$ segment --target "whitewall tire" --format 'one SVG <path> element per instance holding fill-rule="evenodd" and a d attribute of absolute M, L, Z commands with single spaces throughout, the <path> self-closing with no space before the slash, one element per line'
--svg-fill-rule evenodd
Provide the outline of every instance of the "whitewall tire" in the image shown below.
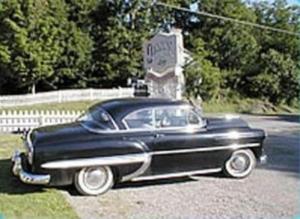
<path fill-rule="evenodd" d="M 243 178 L 248 176 L 256 166 L 256 158 L 253 152 L 249 149 L 245 149 L 241 150 L 238 150 L 232 153 L 231 157 L 227 160 L 224 167 L 224 171 L 226 175 L 231 177 L 238 178 Z"/>
<path fill-rule="evenodd" d="M 114 183 L 114 179 L 112 171 L 110 167 L 106 166 L 100 166 L 98 167 L 87 167 L 82 169 L 78 172 L 75 175 L 74 183 L 77 190 L 80 194 L 85 195 L 95 196 L 98 195 L 103 194 L 109 190 L 113 185 Z"/>

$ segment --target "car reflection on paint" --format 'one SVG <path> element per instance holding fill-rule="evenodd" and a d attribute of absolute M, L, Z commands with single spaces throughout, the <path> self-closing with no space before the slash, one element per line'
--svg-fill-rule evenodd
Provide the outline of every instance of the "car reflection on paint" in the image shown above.
<path fill-rule="evenodd" d="M 86 113 L 75 122 L 67 124 L 37 128 L 27 134 L 25 142 L 26 152 L 21 154 L 17 151 L 13 156 L 13 172 L 23 183 L 56 186 L 75 184 L 77 191 L 84 195 L 97 195 L 102 194 L 109 190 L 114 184 L 126 181 L 148 180 L 195 175 L 194 174 L 223 172 L 230 177 L 243 178 L 250 174 L 258 161 L 266 161 L 266 156 L 263 149 L 265 134 L 263 130 L 250 128 L 246 122 L 236 117 L 212 118 L 204 118 L 197 108 L 184 101 L 148 98 L 130 98 L 126 99 L 115 99 L 99 103 L 90 108 Z"/>

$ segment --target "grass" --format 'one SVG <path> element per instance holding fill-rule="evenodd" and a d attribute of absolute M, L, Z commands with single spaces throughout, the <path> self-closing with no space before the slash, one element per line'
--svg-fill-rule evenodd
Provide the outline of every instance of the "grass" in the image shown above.
<path fill-rule="evenodd" d="M 282 105 L 276 106 L 268 102 L 263 101 L 254 99 L 234 99 L 236 100 L 226 101 L 213 101 L 203 102 L 202 106 L 205 113 L 237 113 L 258 114 L 282 114 L 299 113 L 299 109 L 294 108 L 286 105 Z"/>
<path fill-rule="evenodd" d="M 100 101 L 72 101 L 74 102 L 55 103 L 41 104 L 27 105 L 23 106 L 5 107 L 0 108 L 1 111 L 1 109 L 4 110 L 84 110 L 88 108 L 90 106 Z"/>
<path fill-rule="evenodd" d="M 26 185 L 21 183 L 19 180 L 11 175 L 10 170 L 11 164 L 10 157 L 13 151 L 18 148 L 22 150 L 22 142 L 19 135 L 3 134 L 0 137 L 0 216 L 7 218 L 77 218 L 76 214 L 65 200 L 61 193 L 54 189 L 42 187 Z"/>

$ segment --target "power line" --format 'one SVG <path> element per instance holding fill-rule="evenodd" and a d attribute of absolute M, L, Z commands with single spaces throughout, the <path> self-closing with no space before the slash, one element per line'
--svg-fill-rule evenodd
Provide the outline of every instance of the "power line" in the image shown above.
<path fill-rule="evenodd" d="M 287 34 L 295 36 L 300 37 L 300 34 L 298 33 L 282 29 L 272 27 L 268 26 L 240 20 L 232 18 L 214 14 L 202 11 L 194 11 L 190 9 L 182 7 L 172 5 L 157 1 L 154 4 L 178 10 L 203 16 L 205 16 L 222 20 L 239 23 L 239 24 L 246 25 L 259 28 L 262 29 L 269 30 L 273 31 Z"/>

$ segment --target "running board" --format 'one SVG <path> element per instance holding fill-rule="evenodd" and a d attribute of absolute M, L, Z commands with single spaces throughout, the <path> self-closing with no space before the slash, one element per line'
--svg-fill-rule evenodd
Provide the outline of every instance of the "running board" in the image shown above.
<path fill-rule="evenodd" d="M 149 176 L 143 176 L 132 179 L 131 181 L 142 181 L 151 180 L 164 179 L 180 177 L 189 176 L 200 174 L 205 174 L 221 172 L 222 170 L 222 168 L 216 168 L 212 169 L 200 170 L 195 171 L 181 172 L 177 173 L 165 174 Z"/>

